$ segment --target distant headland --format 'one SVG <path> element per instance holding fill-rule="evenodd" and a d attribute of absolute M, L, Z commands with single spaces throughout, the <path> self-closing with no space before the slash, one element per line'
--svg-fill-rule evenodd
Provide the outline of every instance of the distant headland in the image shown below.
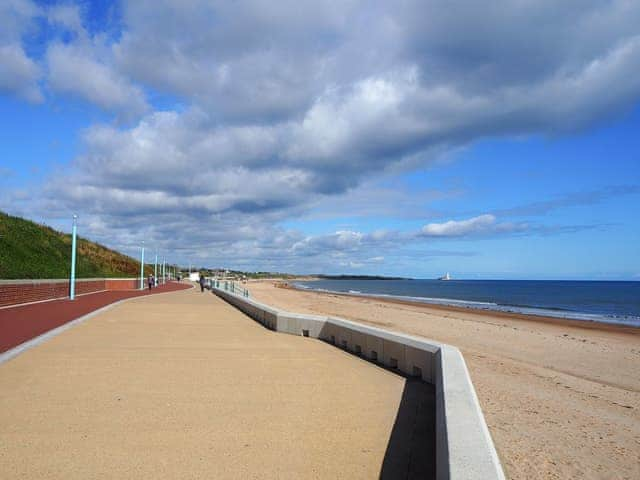
<path fill-rule="evenodd" d="M 402 277 L 381 276 L 375 275 L 315 275 L 316 277 L 321 279 L 340 280 L 412 280 L 412 278 Z"/>

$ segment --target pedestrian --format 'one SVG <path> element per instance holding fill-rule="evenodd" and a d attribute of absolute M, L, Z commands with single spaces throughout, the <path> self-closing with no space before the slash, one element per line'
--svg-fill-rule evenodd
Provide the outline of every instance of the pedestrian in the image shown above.
<path fill-rule="evenodd" d="M 205 282 L 205 278 L 201 273 L 200 275 L 199 282 L 201 290 L 201 293 L 204 292 Z"/>
<path fill-rule="evenodd" d="M 148 288 L 150 292 L 154 284 L 154 278 L 153 274 L 150 274 L 148 278 Z"/>

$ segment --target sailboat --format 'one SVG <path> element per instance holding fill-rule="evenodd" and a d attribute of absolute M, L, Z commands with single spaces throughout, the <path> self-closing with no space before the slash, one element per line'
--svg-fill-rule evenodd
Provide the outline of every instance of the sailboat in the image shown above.
<path fill-rule="evenodd" d="M 451 280 L 451 277 L 448 271 L 444 276 L 439 278 L 438 280 L 445 281 L 447 281 Z"/>

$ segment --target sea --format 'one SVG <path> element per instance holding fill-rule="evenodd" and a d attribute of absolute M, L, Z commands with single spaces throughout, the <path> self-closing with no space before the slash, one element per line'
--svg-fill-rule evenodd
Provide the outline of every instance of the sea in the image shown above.
<path fill-rule="evenodd" d="M 640 327 L 640 282 L 624 281 L 573 281 L 493 280 L 465 280 L 375 279 L 321 279 L 319 280 L 293 282 L 298 288 L 378 297 L 387 297 L 439 305 L 447 305 L 474 309 L 489 310 L 555 317 L 559 318 L 609 323 Z"/>

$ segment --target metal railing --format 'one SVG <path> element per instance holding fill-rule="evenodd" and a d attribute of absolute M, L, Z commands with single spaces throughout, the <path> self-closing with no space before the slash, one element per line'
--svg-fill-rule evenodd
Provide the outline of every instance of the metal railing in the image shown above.
<path fill-rule="evenodd" d="M 232 293 L 238 295 L 248 298 L 250 295 L 249 290 L 238 285 L 235 281 L 221 280 L 211 279 L 211 285 L 216 288 L 224 290 Z"/>

